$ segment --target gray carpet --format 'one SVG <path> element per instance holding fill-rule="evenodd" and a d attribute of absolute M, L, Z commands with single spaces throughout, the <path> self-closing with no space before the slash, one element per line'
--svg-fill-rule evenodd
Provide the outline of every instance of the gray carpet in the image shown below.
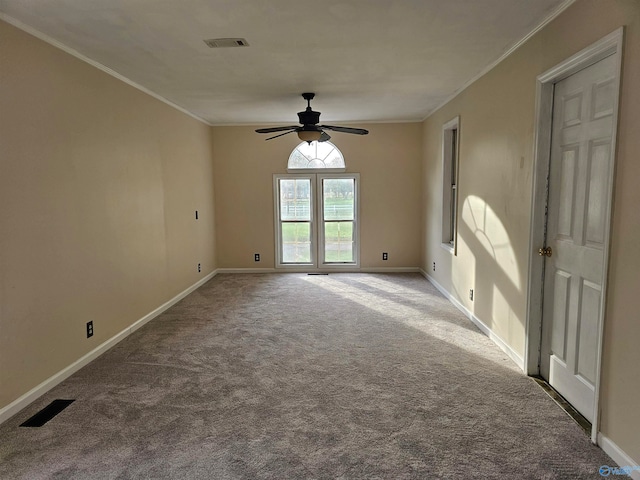
<path fill-rule="evenodd" d="M 0 426 L 0 479 L 125 479 L 129 478 L 270 479 L 410 479 L 552 479 L 599 478 L 598 467 L 614 464 L 545 393 L 418 274 L 332 274 L 324 277 L 299 274 L 220 275 Z M 56 398 L 77 400 L 42 428 L 25 428 L 18 425 Z"/>

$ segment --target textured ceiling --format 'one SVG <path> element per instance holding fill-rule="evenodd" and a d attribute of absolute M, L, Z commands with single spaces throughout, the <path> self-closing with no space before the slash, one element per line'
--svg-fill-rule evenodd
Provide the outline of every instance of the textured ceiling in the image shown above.
<path fill-rule="evenodd" d="M 322 112 L 322 122 L 420 121 L 493 63 L 515 44 L 572 0 L 322 0 L 82 0 L 0 0 L 0 10 L 7 21 L 30 28 L 102 65 L 211 124 L 297 123 L 296 113 L 306 105 L 299 93 L 310 91 L 318 93 L 312 107 Z M 209 49 L 202 39 L 243 36 L 250 44 L 249 48 Z"/>

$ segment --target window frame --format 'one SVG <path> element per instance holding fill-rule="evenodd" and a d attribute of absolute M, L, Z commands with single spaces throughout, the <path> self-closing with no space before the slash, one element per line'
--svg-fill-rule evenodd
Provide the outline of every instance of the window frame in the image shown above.
<path fill-rule="evenodd" d="M 359 268 L 360 264 L 359 245 L 359 189 L 360 177 L 359 173 L 323 173 L 316 174 L 318 198 L 318 211 L 317 215 L 318 223 L 318 259 L 320 268 Z M 325 234 L 324 203 L 324 190 L 323 179 L 354 179 L 354 210 L 352 231 L 353 237 L 353 262 L 325 262 Z"/>
<path fill-rule="evenodd" d="M 276 262 L 275 264 L 276 268 L 298 269 L 305 270 L 318 264 L 316 254 L 317 250 L 316 241 L 317 236 L 314 231 L 316 210 L 315 203 L 315 174 L 309 173 L 301 173 L 299 174 L 274 174 L 273 179 L 275 232 L 276 242 Z M 309 206 L 310 214 L 308 223 L 310 224 L 310 263 L 301 263 L 283 262 L 282 239 L 282 231 L 281 227 L 282 223 L 300 223 L 293 221 L 284 221 L 281 219 L 280 198 L 281 194 L 280 187 L 280 180 L 285 180 L 288 179 L 308 179 L 310 182 Z M 301 223 L 307 223 L 306 221 Z"/>
<path fill-rule="evenodd" d="M 275 268 L 293 271 L 326 270 L 360 269 L 360 254 L 359 241 L 360 237 L 359 222 L 360 213 L 359 208 L 359 189 L 360 177 L 359 173 L 336 173 L 323 170 L 321 173 L 307 171 L 302 173 L 273 174 L 274 211 L 275 249 Z M 347 178 L 354 180 L 354 214 L 352 231 L 353 235 L 353 262 L 326 262 L 325 258 L 324 217 L 324 205 L 323 180 Z M 307 263 L 295 263 L 283 262 L 282 239 L 281 223 L 290 223 L 281 219 L 280 200 L 280 180 L 288 179 L 310 179 L 310 240 L 311 250 L 310 254 L 311 262 Z"/>
<path fill-rule="evenodd" d="M 296 174 L 299 173 L 303 174 L 306 173 L 341 173 L 345 172 L 346 168 L 346 163 L 343 155 L 341 151 L 336 145 L 329 141 L 325 142 L 332 146 L 339 154 L 342 160 L 344 167 L 327 168 L 309 167 L 290 167 L 291 157 L 294 152 L 300 148 L 303 144 L 308 143 L 303 141 L 296 146 L 292 151 L 287 162 L 287 172 Z M 317 143 L 316 141 L 311 143 Z"/>
<path fill-rule="evenodd" d="M 453 255 L 457 255 L 458 200 L 459 190 L 459 169 L 460 147 L 460 116 L 457 116 L 444 124 L 442 128 L 442 215 L 441 246 L 446 250 L 450 251 Z"/>

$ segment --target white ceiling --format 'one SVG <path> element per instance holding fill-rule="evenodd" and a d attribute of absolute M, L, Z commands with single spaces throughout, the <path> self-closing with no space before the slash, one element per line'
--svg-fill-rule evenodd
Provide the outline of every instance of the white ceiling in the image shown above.
<path fill-rule="evenodd" d="M 484 71 L 549 17 L 566 7 L 571 0 L 169 0 L 0 0 L 0 10 L 7 21 L 30 28 L 98 63 L 211 124 L 297 124 L 296 113 L 307 105 L 299 95 L 309 90 L 317 94 L 312 106 L 323 113 L 321 122 L 419 121 Z M 243 36 L 251 46 L 211 50 L 202 39 Z"/>

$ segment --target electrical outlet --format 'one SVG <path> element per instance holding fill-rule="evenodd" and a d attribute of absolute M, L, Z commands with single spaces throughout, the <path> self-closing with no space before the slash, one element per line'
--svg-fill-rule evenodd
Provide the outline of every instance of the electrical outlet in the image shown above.
<path fill-rule="evenodd" d="M 382 260 L 386 261 L 387 259 L 388 261 L 388 254 L 387 252 L 383 252 L 382 255 Z"/>
<path fill-rule="evenodd" d="M 86 325 L 86 332 L 87 338 L 88 338 L 92 337 L 94 332 L 93 327 L 93 321 L 89 321 Z"/>
<path fill-rule="evenodd" d="M 259 262 L 260 260 L 260 254 L 255 252 L 254 257 L 255 262 Z"/>
<path fill-rule="evenodd" d="M 474 299 L 474 291 L 475 290 L 471 289 L 469 291 L 469 298 L 472 302 Z"/>
<path fill-rule="evenodd" d="M 197 266 L 197 271 L 200 272 L 201 272 L 201 265 L 199 262 Z"/>
<path fill-rule="evenodd" d="M 433 262 L 433 271 L 436 271 L 436 262 Z"/>

